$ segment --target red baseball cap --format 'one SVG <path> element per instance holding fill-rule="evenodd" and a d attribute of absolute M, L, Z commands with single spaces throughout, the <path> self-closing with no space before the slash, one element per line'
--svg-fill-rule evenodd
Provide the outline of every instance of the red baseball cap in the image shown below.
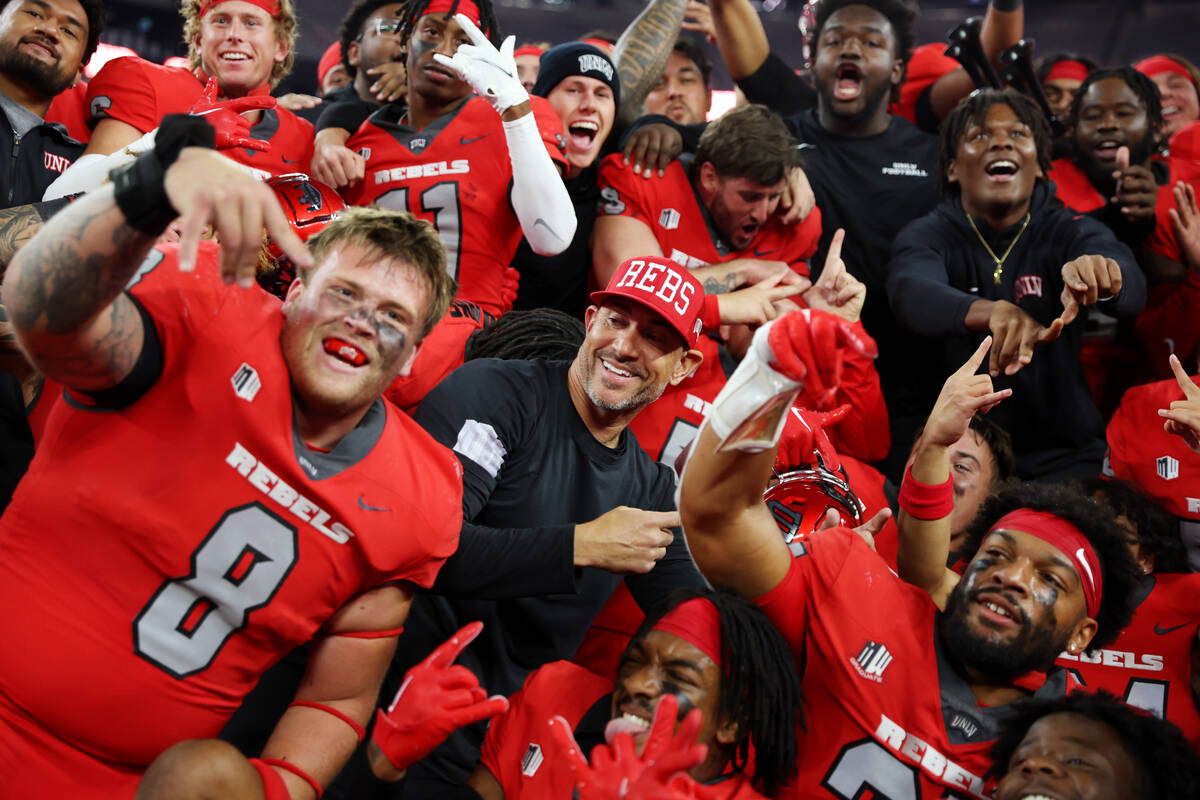
<path fill-rule="evenodd" d="M 605 290 L 592 293 L 589 298 L 598 305 L 612 298 L 621 298 L 633 301 L 656 312 L 683 336 L 689 349 L 696 346 L 703 328 L 701 317 L 705 295 L 702 285 L 687 269 L 662 256 L 646 256 L 627 260 L 618 267 Z"/>

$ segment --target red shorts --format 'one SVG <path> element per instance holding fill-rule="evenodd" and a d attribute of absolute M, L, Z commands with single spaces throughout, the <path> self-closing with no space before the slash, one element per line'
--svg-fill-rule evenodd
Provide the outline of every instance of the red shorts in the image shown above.
<path fill-rule="evenodd" d="M 19 708 L 4 694 L 0 693 L 0 778 L 4 798 L 70 798 L 74 800 L 100 800 L 133 798 L 145 767 L 136 767 L 104 761 L 60 739 Z M 108 725 L 119 731 L 121 720 L 94 720 L 96 725 Z M 69 692 L 64 692 L 64 701 L 68 701 Z"/>

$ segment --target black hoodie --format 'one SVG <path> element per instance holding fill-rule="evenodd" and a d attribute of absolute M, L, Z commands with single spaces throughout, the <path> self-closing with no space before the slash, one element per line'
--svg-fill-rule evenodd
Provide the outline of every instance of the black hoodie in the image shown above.
<path fill-rule="evenodd" d="M 1146 279 L 1129 249 L 1102 223 L 1065 208 L 1056 198 L 1051 184 L 1038 180 L 1031 199 L 1029 224 L 1005 262 L 1000 286 L 993 281 L 995 264 L 969 224 L 959 197 L 946 198 L 935 210 L 907 225 L 896 238 L 886 286 L 894 315 L 901 326 L 923 336 L 929 358 L 942 360 L 945 376 L 961 366 L 986 334 L 969 332 L 965 322 L 968 309 L 978 299 L 1011 301 L 1044 326 L 1062 314 L 1062 265 L 1082 255 L 1100 255 L 1117 261 L 1124 281 L 1119 297 L 1100 303 L 1108 313 L 1123 316 L 1138 314 L 1146 300 Z M 1063 476 L 1080 462 L 1099 462 L 1104 448 L 1104 422 L 1091 397 L 1079 356 L 1084 322 L 1082 313 L 1055 342 L 1037 347 L 1030 363 L 1014 376 L 995 379 L 996 389 L 1011 387 L 1014 394 L 989 413 L 1012 434 L 1021 477 Z M 995 253 L 1005 252 L 1022 223 L 995 234 L 980 217 L 975 223 Z"/>

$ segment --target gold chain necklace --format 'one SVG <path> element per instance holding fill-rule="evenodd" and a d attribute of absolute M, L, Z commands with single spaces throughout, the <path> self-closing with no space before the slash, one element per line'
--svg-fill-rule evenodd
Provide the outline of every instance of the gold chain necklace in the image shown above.
<path fill-rule="evenodd" d="M 1026 213 L 1021 227 L 1002 256 L 997 256 L 980 232 L 976 226 L 971 215 L 964 210 L 970 226 L 985 249 L 994 262 L 995 266 L 993 277 L 995 285 L 1001 285 L 1003 269 L 1005 262 L 1028 225 L 1031 217 L 1030 212 Z"/>

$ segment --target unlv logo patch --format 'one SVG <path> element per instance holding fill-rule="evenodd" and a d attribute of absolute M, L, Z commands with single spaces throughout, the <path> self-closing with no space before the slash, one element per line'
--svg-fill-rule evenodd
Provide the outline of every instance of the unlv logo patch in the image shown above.
<path fill-rule="evenodd" d="M 1179 474 L 1179 464 L 1178 460 L 1170 456 L 1164 456 L 1156 459 L 1156 473 L 1161 478 L 1168 481 L 1176 479 Z"/>
<path fill-rule="evenodd" d="M 876 682 L 882 682 L 882 675 L 894 658 L 885 646 L 869 640 L 863 647 L 857 656 L 849 659 L 860 676 Z"/>
<path fill-rule="evenodd" d="M 673 230 L 678 228 L 680 220 L 680 213 L 676 210 L 671 208 L 667 208 L 662 210 L 659 221 L 660 226 L 667 230 Z"/>
<path fill-rule="evenodd" d="M 1038 276 L 1019 276 L 1014 283 L 1014 303 L 1019 303 L 1022 298 L 1031 295 L 1039 298 L 1043 297 L 1043 279 Z"/>
<path fill-rule="evenodd" d="M 231 378 L 231 383 L 237 396 L 248 402 L 253 401 L 261 387 L 261 381 L 255 369 L 243 362 Z"/>
<path fill-rule="evenodd" d="M 64 156 L 53 154 L 48 152 L 44 152 L 44 169 L 60 174 L 71 164 L 71 160 Z"/>

